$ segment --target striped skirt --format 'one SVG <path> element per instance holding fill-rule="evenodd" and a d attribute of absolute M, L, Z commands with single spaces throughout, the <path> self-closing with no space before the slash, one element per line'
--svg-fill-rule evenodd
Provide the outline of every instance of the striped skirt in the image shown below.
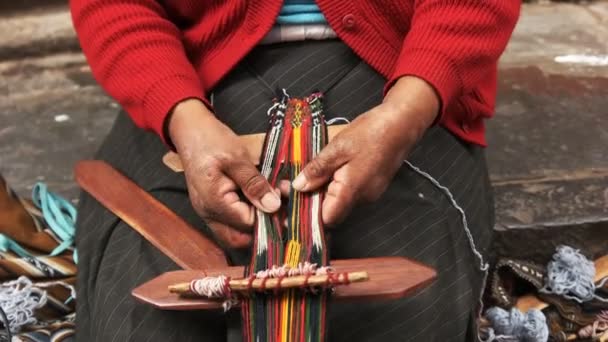
<path fill-rule="evenodd" d="M 459 213 L 444 193 L 423 176 L 404 165 L 399 171 L 386 192 L 376 203 L 358 206 L 341 226 L 332 229 L 330 255 L 334 259 L 397 255 L 412 258 L 432 266 L 438 271 L 438 278 L 432 285 L 410 297 L 390 302 L 338 303 L 330 305 L 328 313 L 328 341 L 474 341 L 475 318 L 483 275 L 479 268 L 479 261 L 472 252 Z M 104 341 L 239 341 L 240 325 L 238 312 L 164 312 L 135 301 L 129 294 L 134 287 L 166 271 L 178 269 L 175 264 L 87 194 L 81 196 L 76 240 L 79 256 L 77 287 L 77 340 L 85 342 Z M 352 119 L 381 102 L 385 80 L 338 40 L 306 43 L 288 43 L 257 47 L 214 89 L 212 98 L 217 116 L 238 134 L 265 132 L 268 122 L 266 112 L 278 89 L 286 88 L 292 96 L 302 96 L 318 90 L 325 93 L 326 119 L 337 117 Z M 492 196 L 483 149 L 462 142 L 441 127 L 432 127 L 426 134 L 408 158 L 412 164 L 429 174 L 451 191 L 455 200 L 464 209 L 476 246 L 485 256 L 490 245 L 494 218 Z M 167 149 L 156 136 L 136 128 L 126 115 L 120 115 L 96 157 L 110 163 L 202 232 L 211 236 L 209 230 L 190 205 L 183 175 L 174 173 L 160 162 Z M 226 251 L 233 264 L 245 264 L 250 259 L 245 251 Z"/>

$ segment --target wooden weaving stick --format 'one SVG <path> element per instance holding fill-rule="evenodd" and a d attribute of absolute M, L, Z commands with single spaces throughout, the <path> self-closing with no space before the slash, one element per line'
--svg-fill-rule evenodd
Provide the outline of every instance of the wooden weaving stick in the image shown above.
<path fill-rule="evenodd" d="M 78 184 L 102 204 L 142 235 L 157 248 L 184 269 L 203 269 L 211 267 L 215 268 L 229 266 L 224 253 L 217 245 L 206 238 L 165 206 L 130 180 L 103 161 L 80 161 L 75 168 L 75 177 Z"/>
<path fill-rule="evenodd" d="M 381 257 L 375 258 L 340 260 L 332 260 L 331 265 L 335 272 L 351 272 L 364 270 L 368 273 L 369 281 L 334 288 L 332 298 L 336 300 L 386 300 L 402 298 L 430 284 L 436 276 L 436 272 L 427 266 L 402 257 Z M 163 274 L 135 288 L 132 293 L 138 300 L 163 310 L 183 310 L 216 309 L 222 308 L 222 301 L 213 299 L 181 297 L 177 294 L 168 292 L 169 287 L 178 283 L 188 282 L 194 279 L 209 276 L 225 275 L 234 278 L 243 277 L 244 267 L 240 266 L 228 267 L 230 268 L 210 269 L 203 271 L 174 271 Z"/>
<path fill-rule="evenodd" d="M 220 301 L 202 298 L 184 298 L 169 292 L 168 287 L 175 284 L 187 282 L 200 277 L 223 275 L 237 279 L 244 276 L 244 266 L 228 266 L 222 250 L 215 244 L 193 228 L 149 194 L 103 161 L 81 161 L 75 168 L 76 180 L 81 187 L 127 223 L 160 250 L 185 270 L 165 273 L 133 290 L 132 294 L 141 301 L 162 309 L 176 310 L 216 309 L 223 305 Z M 370 281 L 352 284 L 334 289 L 333 297 L 337 299 L 392 299 L 401 298 L 430 284 L 436 277 L 436 271 L 430 267 L 402 257 L 382 257 L 365 259 L 333 260 L 331 265 L 335 272 L 346 272 L 367 271 Z"/>
<path fill-rule="evenodd" d="M 251 161 L 255 166 L 259 164 L 266 133 L 261 133 L 259 134 L 254 134 L 239 136 L 239 138 L 243 144 L 247 149 Z M 163 163 L 172 170 L 176 172 L 183 172 L 183 167 L 179 155 L 174 152 L 169 152 L 163 156 Z M 330 141 L 345 128 L 348 126 L 344 124 L 345 125 L 332 125 L 327 127 L 328 135 Z"/>
<path fill-rule="evenodd" d="M 540 300 L 537 296 L 533 295 L 527 295 L 519 298 L 516 303 L 516 307 L 522 312 L 526 312 L 531 309 L 537 309 L 542 310 L 548 306 L 548 304 Z M 594 281 L 597 282 L 606 277 L 608 277 L 608 256 L 604 256 L 599 258 L 594 262 L 596 270 Z"/>
<path fill-rule="evenodd" d="M 309 276 L 301 275 L 283 278 L 272 278 L 262 279 L 260 278 L 250 281 L 246 278 L 242 279 L 231 279 L 228 283 L 232 292 L 247 292 L 251 291 L 262 292 L 295 288 L 300 288 L 305 284 L 308 286 L 322 286 L 329 283 L 345 285 L 369 280 L 369 273 L 362 271 L 337 273 L 333 278 L 327 274 L 319 275 L 311 275 Z M 168 285 L 169 292 L 189 296 L 197 296 L 192 290 L 190 282 Z"/>

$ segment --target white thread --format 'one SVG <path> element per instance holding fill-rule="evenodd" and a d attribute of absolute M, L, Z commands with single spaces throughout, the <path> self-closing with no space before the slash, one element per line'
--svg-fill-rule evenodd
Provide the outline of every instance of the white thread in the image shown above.
<path fill-rule="evenodd" d="M 272 111 L 276 108 L 281 104 L 280 102 L 276 102 L 268 109 L 267 114 L 268 117 L 272 116 Z"/>
<path fill-rule="evenodd" d="M 331 267 L 326 266 L 320 267 L 313 263 L 307 262 L 300 263 L 295 267 L 290 267 L 289 265 L 277 266 L 276 265 L 269 269 L 258 271 L 255 275 L 256 278 L 261 279 L 270 278 L 289 277 L 303 275 L 324 275 L 332 271 Z"/>
<path fill-rule="evenodd" d="M 190 287 L 191 291 L 200 296 L 211 298 L 225 298 L 227 295 L 226 291 L 227 287 L 228 278 L 225 276 L 219 276 L 215 277 L 206 277 L 194 280 L 190 283 Z"/>
<path fill-rule="evenodd" d="M 344 117 L 336 117 L 329 120 L 326 120 L 326 124 L 329 125 L 331 125 L 337 122 L 345 122 L 347 125 L 351 121 Z"/>
<path fill-rule="evenodd" d="M 255 277 L 259 279 L 285 277 L 287 274 L 289 267 L 285 265 L 280 267 L 275 265 L 270 269 L 263 270 L 256 272 Z"/>
<path fill-rule="evenodd" d="M 25 276 L 21 276 L 16 280 L 4 283 L 0 285 L 0 305 L 7 315 L 9 328 L 13 332 L 18 332 L 24 326 L 37 323 L 37 319 L 34 315 L 35 310 L 44 306 L 47 302 L 47 292 L 34 286 L 32 282 Z"/>
<path fill-rule="evenodd" d="M 478 250 L 475 244 L 474 239 L 471 232 L 467 222 L 466 215 L 464 211 L 457 203 L 455 199 L 452 194 L 448 188 L 442 185 L 434 178 L 429 174 L 421 170 L 406 160 L 403 162 L 414 171 L 424 177 L 428 180 L 434 185 L 438 188 L 443 191 L 450 201 L 453 207 L 460 213 L 463 227 L 468 238 L 469 244 L 472 251 L 478 259 L 480 264 L 479 267 L 481 271 L 487 271 L 489 268 L 489 264 L 485 262 L 483 256 Z"/>
<path fill-rule="evenodd" d="M 311 227 L 312 239 L 313 245 L 317 251 L 321 251 L 323 249 L 322 228 L 321 219 L 320 215 L 312 215 L 311 220 Z M 313 144 L 312 153 L 312 158 L 316 158 L 321 150 L 321 145 L 320 143 L 322 131 L 321 130 L 320 120 L 315 120 L 315 124 L 313 127 L 313 135 L 312 140 Z M 311 199 L 312 203 L 312 213 L 320 213 L 321 203 L 321 196 L 319 192 L 313 194 Z M 318 101 L 317 97 L 314 101 Z M 320 113 L 315 115 L 320 115 Z"/>
<path fill-rule="evenodd" d="M 312 215 L 311 221 L 312 237 L 313 246 L 315 247 L 317 251 L 321 250 L 323 246 L 323 242 L 321 229 L 321 215 Z M 312 202 L 312 213 L 319 213 L 321 205 L 321 195 L 318 193 L 314 193 L 311 198 Z"/>
<path fill-rule="evenodd" d="M 224 312 L 226 312 L 239 303 L 236 298 L 229 296 L 229 278 L 225 276 L 218 276 L 216 277 L 205 277 L 191 281 L 190 286 L 190 290 L 197 295 L 208 298 L 224 298 L 222 305 Z"/>

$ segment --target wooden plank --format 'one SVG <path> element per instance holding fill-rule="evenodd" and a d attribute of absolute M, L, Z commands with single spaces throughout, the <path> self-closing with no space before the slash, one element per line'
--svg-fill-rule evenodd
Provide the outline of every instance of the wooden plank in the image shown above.
<path fill-rule="evenodd" d="M 195 229 L 144 190 L 103 161 L 80 161 L 75 168 L 75 176 L 77 183 L 103 205 L 132 227 L 157 248 L 184 269 L 201 269 L 226 267 L 228 263 L 223 252 L 218 246 Z"/>
<path fill-rule="evenodd" d="M 370 277 L 368 281 L 337 287 L 332 294 L 332 298 L 339 300 L 386 300 L 402 298 L 411 294 L 415 291 L 428 286 L 436 277 L 435 270 L 420 263 L 401 257 L 382 257 L 364 259 L 336 260 L 331 262 L 331 266 L 338 272 L 349 272 L 366 271 Z M 140 301 L 165 310 L 187 310 L 218 309 L 222 307 L 221 301 L 208 299 L 180 297 L 179 295 L 169 292 L 168 287 L 178 283 L 188 282 L 194 279 L 209 276 L 225 275 L 234 278 L 243 278 L 244 267 L 228 267 L 224 268 L 192 271 L 175 271 L 166 273 L 139 286 L 132 291 L 132 295 Z"/>

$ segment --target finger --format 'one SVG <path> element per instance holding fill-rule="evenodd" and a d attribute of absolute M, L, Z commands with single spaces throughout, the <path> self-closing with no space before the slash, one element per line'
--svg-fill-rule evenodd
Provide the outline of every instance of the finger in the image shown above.
<path fill-rule="evenodd" d="M 293 188 L 299 191 L 306 192 L 315 190 L 324 185 L 330 180 L 334 172 L 348 160 L 348 157 L 346 153 L 342 153 L 341 143 L 338 142 L 327 145 L 316 158 L 309 162 L 292 183 Z"/>
<path fill-rule="evenodd" d="M 291 189 L 291 182 L 287 180 L 283 180 L 279 182 L 279 186 L 280 194 L 285 197 L 289 197 Z"/>
<path fill-rule="evenodd" d="M 347 217 L 355 203 L 354 193 L 349 186 L 338 180 L 334 180 L 329 185 L 322 206 L 322 217 L 324 224 L 330 227 L 339 224 Z"/>
<path fill-rule="evenodd" d="M 252 236 L 249 234 L 241 232 L 221 223 L 213 221 L 208 221 L 207 224 L 212 231 L 216 239 L 219 241 L 221 245 L 230 248 L 246 248 L 250 246 L 252 242 Z"/>
<path fill-rule="evenodd" d="M 227 177 L 223 175 L 213 183 L 203 197 L 203 205 L 204 209 L 203 218 L 210 219 L 214 221 L 226 224 L 234 228 L 247 231 L 251 230 L 254 222 L 254 210 L 252 206 L 241 200 L 239 196 L 236 192 L 237 187 L 235 183 Z"/>
<path fill-rule="evenodd" d="M 251 162 L 242 160 L 226 166 L 223 171 L 232 179 L 251 203 L 256 207 L 266 212 L 271 213 L 277 211 L 281 204 L 280 196 L 275 193 L 271 186 L 255 167 Z"/>

